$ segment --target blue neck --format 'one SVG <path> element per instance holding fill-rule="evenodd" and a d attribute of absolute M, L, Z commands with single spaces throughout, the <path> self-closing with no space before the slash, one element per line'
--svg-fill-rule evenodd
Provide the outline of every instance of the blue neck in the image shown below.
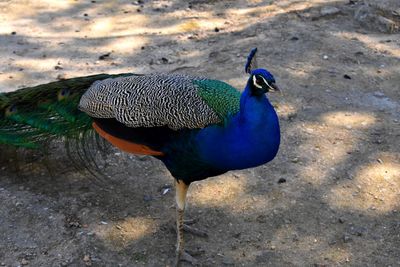
<path fill-rule="evenodd" d="M 280 133 L 278 117 L 272 105 L 264 94 L 257 96 L 251 94 L 251 81 L 249 80 L 245 89 L 241 96 L 240 105 L 240 112 L 230 118 L 227 124 L 223 126 L 211 126 L 203 129 L 199 132 L 196 140 L 201 158 L 209 164 L 217 168 L 225 170 L 243 169 L 260 165 L 265 163 L 273 159 L 277 153 L 280 142 Z"/>

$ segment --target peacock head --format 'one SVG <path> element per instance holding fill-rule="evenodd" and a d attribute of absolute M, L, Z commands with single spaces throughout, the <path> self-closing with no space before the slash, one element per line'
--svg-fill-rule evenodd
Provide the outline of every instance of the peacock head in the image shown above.
<path fill-rule="evenodd" d="M 269 92 L 275 92 L 280 91 L 279 88 L 276 84 L 275 78 L 273 76 L 270 72 L 265 69 L 256 69 L 252 71 L 251 70 L 249 82 L 251 83 L 251 89 L 253 94 L 256 95 L 260 95 Z"/>
<path fill-rule="evenodd" d="M 250 74 L 250 77 L 248 83 L 250 87 L 252 94 L 257 95 L 261 95 L 268 92 L 275 92 L 280 91 L 278 85 L 277 87 L 275 79 L 273 76 L 268 70 L 264 69 L 259 69 L 255 67 L 257 67 L 256 56 L 257 48 L 254 48 L 250 53 L 247 60 L 245 67 L 246 73 Z"/>

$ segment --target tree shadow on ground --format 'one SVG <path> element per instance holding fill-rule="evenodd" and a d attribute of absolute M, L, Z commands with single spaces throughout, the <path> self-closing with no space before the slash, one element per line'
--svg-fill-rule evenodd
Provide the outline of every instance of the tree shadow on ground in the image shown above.
<path fill-rule="evenodd" d="M 251 47 L 259 46 L 259 66 L 267 66 L 277 77 L 285 92 L 284 97 L 271 96 L 280 114 L 283 137 L 280 153 L 272 163 L 254 169 L 232 172 L 194 185 L 191 192 L 188 215 L 199 219 L 197 226 L 209 230 L 209 239 L 200 239 L 187 236 L 188 248 L 195 250 L 199 247 L 206 251 L 198 256 L 205 267 L 231 263 L 238 266 L 270 266 L 341 265 L 347 263 L 355 266 L 398 265 L 399 250 L 399 181 L 393 173 L 399 172 L 398 122 L 399 93 L 394 90 L 398 75 L 393 67 L 400 61 L 397 56 L 378 52 L 363 41 L 363 28 L 351 19 L 352 8 L 339 1 L 300 8 L 302 2 L 293 2 L 293 11 L 275 14 L 260 14 L 257 10 L 269 10 L 273 4 L 270 0 L 267 4 L 249 4 L 247 14 L 252 15 L 246 27 L 230 30 L 228 26 L 219 32 L 211 34 L 192 25 L 196 29 L 183 33 L 160 34 L 154 32 L 146 35 L 146 47 L 131 54 L 119 63 L 135 62 L 136 69 L 167 71 L 183 68 L 193 74 L 201 73 L 229 81 L 241 89 L 247 77 L 242 73 L 244 56 Z M 141 157 L 131 157 L 114 151 L 106 160 L 108 167 L 103 170 L 112 177 L 109 191 L 94 185 L 79 172 L 71 171 L 69 163 L 63 161 L 63 157 L 50 157 L 50 165 L 63 166 L 65 171 L 51 178 L 34 155 L 30 165 L 22 165 L 17 175 L 12 167 L 7 166 L 2 169 L 4 180 L 1 187 L 6 189 L 11 200 L 8 207 L 10 212 L 16 203 L 11 196 L 40 196 L 40 201 L 32 207 L 50 206 L 58 217 L 58 228 L 63 229 L 60 235 L 47 233 L 59 243 L 53 250 L 44 236 L 26 235 L 53 254 L 63 245 L 72 250 L 62 259 L 51 258 L 55 264 L 65 260 L 72 264 L 82 264 L 83 255 L 91 255 L 94 264 L 108 266 L 118 263 L 129 266 L 158 266 L 167 264 L 174 253 L 175 234 L 169 227 L 173 221 L 173 193 L 162 195 L 161 190 L 166 184 L 171 185 L 173 181 L 158 161 Z M 69 39 L 63 47 L 76 47 L 85 58 L 96 60 L 100 51 L 120 36 L 88 39 L 85 49 L 74 37 Z M 235 3 L 223 1 L 216 3 L 226 7 L 225 13 L 202 1 L 193 6 L 196 11 L 209 13 L 210 18 L 225 17 L 230 20 L 234 11 L 240 12 Z M 162 24 L 167 28 L 183 22 L 177 19 L 165 19 L 149 8 L 148 28 L 152 29 Z M 331 17 L 316 17 L 322 6 L 340 6 L 341 14 Z M 53 48 L 51 57 L 68 59 L 69 50 Z M 85 10 L 86 5 L 76 5 L 65 11 L 64 17 Z M 46 215 L 34 210 L 28 216 L 39 222 Z M 108 62 L 100 67 L 106 70 L 126 69 Z M 20 35 L 21 39 L 40 45 L 46 41 Z M 19 213 L 10 214 L 5 213 L 11 222 L 20 221 Z M 27 52 L 19 57 L 37 59 L 37 52 Z M 25 69 L 29 76 L 41 75 L 42 71 Z M 4 246 L 23 248 L 17 240 Z M 63 14 L 54 12 L 45 16 L 62 18 Z M 171 60 L 167 65 L 159 62 L 161 56 Z M 16 180 L 14 176 L 28 176 L 30 179 Z M 16 235 L 21 229 L 16 228 L 9 231 Z M 22 203 L 18 208 L 29 207 L 30 203 Z M 94 43 L 101 47 L 91 51 L 91 47 Z M 114 53 L 115 59 L 127 52 Z M 57 32 L 61 29 L 56 25 L 51 31 Z M 139 224 L 148 224 L 149 228 L 140 228 Z M 286 179 L 286 183 L 276 183 L 281 178 Z M 376 38 L 399 38 L 394 35 Z M 169 8 L 172 14 L 175 8 L 172 4 Z M 97 13 L 108 11 L 100 8 Z M 385 95 L 374 94 L 377 90 Z M 46 19 L 37 23 L 48 23 Z"/>

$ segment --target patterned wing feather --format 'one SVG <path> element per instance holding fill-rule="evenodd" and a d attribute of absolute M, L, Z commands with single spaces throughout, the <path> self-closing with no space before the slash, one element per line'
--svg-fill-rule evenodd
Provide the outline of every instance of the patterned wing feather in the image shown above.
<path fill-rule="evenodd" d="M 114 118 L 120 122 L 130 127 L 144 127 L 167 126 L 172 129 L 191 128 L 202 128 L 208 125 L 223 122 L 221 116 L 226 110 L 225 114 L 234 110 L 223 105 L 221 110 L 219 107 L 219 102 L 215 99 L 222 96 L 227 92 L 235 89 L 224 83 L 216 81 L 206 82 L 211 80 L 179 74 L 154 74 L 152 75 L 122 77 L 114 79 L 108 79 L 94 83 L 82 97 L 78 107 L 89 115 L 96 118 Z M 224 101 L 223 97 L 220 101 Z"/>

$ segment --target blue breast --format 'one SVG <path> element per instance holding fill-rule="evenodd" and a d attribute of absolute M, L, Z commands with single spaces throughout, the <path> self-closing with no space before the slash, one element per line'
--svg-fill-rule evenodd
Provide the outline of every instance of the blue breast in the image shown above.
<path fill-rule="evenodd" d="M 280 134 L 279 121 L 276 112 L 265 95 L 256 97 L 245 91 L 242 95 L 240 112 L 231 118 L 225 126 L 212 125 L 199 131 L 196 137 L 196 142 L 198 149 L 198 153 L 203 160 L 213 167 L 225 170 L 230 170 L 243 169 L 258 166 L 270 161 L 275 157 L 278 151 L 280 142 Z"/>

